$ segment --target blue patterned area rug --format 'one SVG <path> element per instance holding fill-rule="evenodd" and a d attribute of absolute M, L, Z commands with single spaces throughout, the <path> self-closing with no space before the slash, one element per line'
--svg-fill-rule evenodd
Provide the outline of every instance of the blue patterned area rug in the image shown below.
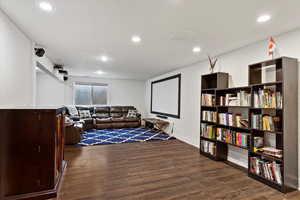
<path fill-rule="evenodd" d="M 139 142 L 144 142 L 154 140 L 164 140 L 175 139 L 175 138 L 164 133 L 160 131 L 152 130 L 154 129 L 148 129 L 143 127 L 141 128 L 134 128 L 114 129 L 96 130 L 92 130 L 86 131 L 86 132 L 83 136 L 81 142 L 77 145 L 82 146 L 90 146 L 97 145 L 114 144 L 126 143 Z"/>

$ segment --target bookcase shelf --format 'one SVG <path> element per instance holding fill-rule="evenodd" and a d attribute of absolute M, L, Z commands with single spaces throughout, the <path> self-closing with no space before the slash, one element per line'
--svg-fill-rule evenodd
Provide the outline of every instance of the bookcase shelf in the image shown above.
<path fill-rule="evenodd" d="M 214 130 L 220 127 L 219 131 L 228 130 L 230 134 L 240 133 L 244 135 L 249 135 L 249 140 L 247 143 L 248 147 L 241 146 L 221 141 L 216 138 L 213 139 L 205 137 L 200 132 L 200 142 L 207 141 L 211 142 L 215 145 L 216 151 L 216 155 L 207 154 L 200 149 L 200 153 L 216 161 L 224 161 L 228 162 L 228 146 L 234 146 L 248 151 L 248 176 L 272 187 L 282 192 L 286 192 L 293 188 L 298 188 L 298 96 L 293 94 L 298 94 L 298 60 L 293 58 L 283 57 L 250 65 L 248 66 L 248 86 L 240 87 L 228 88 L 228 78 L 230 76 L 226 73 L 217 73 L 202 75 L 201 101 L 200 124 L 206 124 L 204 127 L 208 126 Z M 282 150 L 283 154 L 282 158 L 263 153 L 263 151 L 253 151 L 254 147 L 255 138 L 262 137 L 265 145 L 264 138 L 270 134 L 276 138 L 274 148 Z M 256 159 L 271 168 L 268 170 L 275 170 L 273 167 L 276 166 L 277 173 L 281 173 L 281 185 L 275 177 L 271 180 L 270 176 L 275 176 L 270 171 L 269 174 L 265 172 L 258 174 L 250 172 L 251 162 Z M 234 121 L 237 116 L 247 121 L 248 128 L 235 126 L 238 122 L 232 122 L 233 126 L 221 124 L 219 120 L 224 121 L 220 116 L 226 116 L 226 120 L 230 119 Z M 272 93 L 266 93 L 274 96 L 262 98 L 268 98 L 267 103 L 257 103 L 257 95 L 260 91 L 264 92 L 275 91 Z M 212 106 L 208 106 L 202 105 L 202 94 L 209 94 L 212 98 Z M 216 121 L 207 121 L 202 119 L 204 110 L 206 111 L 204 119 L 208 112 L 216 116 Z M 266 127 L 274 130 L 270 131 L 253 127 L 262 127 L 260 123 L 271 123 L 268 120 L 274 121 Z M 227 103 L 230 96 L 239 100 L 232 103 Z M 242 99 L 247 97 L 242 104 Z M 231 118 L 227 118 L 229 113 Z M 266 105 L 271 108 L 265 108 Z M 259 107 L 256 105 L 264 105 Z M 265 120 L 264 116 L 268 116 Z M 203 129 L 207 133 L 207 129 Z M 224 98 L 226 103 L 224 104 Z"/>
<path fill-rule="evenodd" d="M 233 144 L 218 140 L 214 139 L 201 136 L 200 138 L 204 140 L 207 140 L 213 142 L 217 142 L 221 143 L 226 144 L 237 147 L 239 148 L 248 150 L 250 148 L 246 147 L 245 147 Z"/>
<path fill-rule="evenodd" d="M 281 185 L 274 181 L 267 179 L 266 179 L 262 176 L 249 172 L 248 171 L 248 176 L 267 185 L 268 185 L 273 188 L 283 192 L 285 192 L 285 188 Z"/>
<path fill-rule="evenodd" d="M 280 158 L 266 154 L 260 152 L 256 152 L 250 151 L 250 154 L 253 154 L 264 157 L 266 159 L 271 160 L 269 161 L 274 161 L 283 162 L 283 160 L 284 159 Z"/>

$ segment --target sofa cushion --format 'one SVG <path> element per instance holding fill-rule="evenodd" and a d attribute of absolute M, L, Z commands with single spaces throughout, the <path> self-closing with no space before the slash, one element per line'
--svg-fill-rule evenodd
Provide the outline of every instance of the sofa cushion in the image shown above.
<path fill-rule="evenodd" d="M 95 124 L 95 128 L 98 129 L 111 129 L 112 128 L 112 124 L 110 123 L 102 123 L 98 124 Z"/>
<path fill-rule="evenodd" d="M 95 113 L 94 117 L 95 116 L 97 118 L 109 118 L 110 117 L 109 113 Z"/>
<path fill-rule="evenodd" d="M 119 118 L 123 117 L 123 114 L 121 113 L 112 113 L 109 115 L 113 118 Z"/>
<path fill-rule="evenodd" d="M 136 122 L 140 121 L 139 118 L 135 117 L 125 117 L 124 120 L 126 122 Z"/>
<path fill-rule="evenodd" d="M 112 121 L 112 119 L 110 118 L 104 118 L 100 119 L 96 119 L 96 124 L 107 123 L 111 123 Z"/>
<path fill-rule="evenodd" d="M 122 113 L 123 111 L 121 106 L 113 106 L 110 108 L 110 112 L 113 113 Z"/>
<path fill-rule="evenodd" d="M 110 111 L 110 107 L 106 107 L 108 106 L 104 107 L 95 107 L 95 113 L 109 113 Z"/>
<path fill-rule="evenodd" d="M 92 117 L 90 111 L 88 110 L 79 110 L 79 112 L 80 118 L 84 119 L 87 118 L 91 118 Z"/>
<path fill-rule="evenodd" d="M 129 110 L 134 110 L 136 109 L 132 106 L 126 106 L 122 107 L 123 114 L 124 113 L 128 113 Z"/>
<path fill-rule="evenodd" d="M 113 129 L 117 129 L 126 127 L 126 123 L 124 122 L 115 122 L 111 123 L 111 125 Z"/>
<path fill-rule="evenodd" d="M 88 124 L 93 124 L 94 120 L 93 118 L 86 118 L 82 120 L 85 122 L 83 123 Z"/>
<path fill-rule="evenodd" d="M 122 117 L 118 118 L 112 118 L 112 122 L 124 122 L 124 118 Z"/>

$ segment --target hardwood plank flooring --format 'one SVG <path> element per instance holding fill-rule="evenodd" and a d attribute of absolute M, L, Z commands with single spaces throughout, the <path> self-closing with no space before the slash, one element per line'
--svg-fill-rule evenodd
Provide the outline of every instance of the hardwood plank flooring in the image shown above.
<path fill-rule="evenodd" d="M 170 140 L 168 141 L 160 141 L 140 143 L 120 144 L 85 147 L 67 147 L 65 154 L 68 165 L 60 191 L 59 196 L 54 200 L 118 200 L 116 199 L 128 200 L 198 200 L 202 199 L 209 200 L 300 200 L 300 192 L 296 191 L 285 195 L 265 185 L 250 178 L 242 171 L 232 167 L 222 162 L 215 162 L 199 154 L 198 149 L 189 145 L 176 140 Z"/>

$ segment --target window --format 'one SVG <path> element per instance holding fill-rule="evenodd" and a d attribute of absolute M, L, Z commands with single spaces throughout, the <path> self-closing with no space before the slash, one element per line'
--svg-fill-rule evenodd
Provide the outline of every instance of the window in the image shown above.
<path fill-rule="evenodd" d="M 76 83 L 74 87 L 74 101 L 75 105 L 107 105 L 108 103 L 108 85 L 104 84 L 86 84 Z"/>

